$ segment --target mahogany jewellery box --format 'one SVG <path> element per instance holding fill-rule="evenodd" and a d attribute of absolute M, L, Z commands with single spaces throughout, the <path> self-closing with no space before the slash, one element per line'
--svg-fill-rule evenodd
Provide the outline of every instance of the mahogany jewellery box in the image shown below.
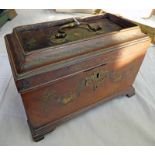
<path fill-rule="evenodd" d="M 95 106 L 99 103 L 106 101 L 118 96 L 123 95 L 131 96 L 135 93 L 132 85 L 134 81 L 150 43 L 150 39 L 146 34 L 142 33 L 139 27 L 130 21 L 120 17 L 107 13 L 103 14 L 84 18 L 72 18 L 55 21 L 17 27 L 13 29 L 12 33 L 5 36 L 6 46 L 13 75 L 16 86 L 22 98 L 29 125 L 34 141 L 38 141 L 44 138 L 44 135 L 55 129 L 60 124 L 78 114 Z"/>

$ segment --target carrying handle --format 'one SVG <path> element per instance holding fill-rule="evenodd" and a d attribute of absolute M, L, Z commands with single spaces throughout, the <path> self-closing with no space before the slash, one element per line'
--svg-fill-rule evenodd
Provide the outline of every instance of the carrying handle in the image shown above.
<path fill-rule="evenodd" d="M 62 26 L 58 29 L 58 32 L 55 36 L 56 39 L 63 38 L 65 38 L 67 35 L 65 31 L 65 29 L 72 28 L 76 27 L 88 29 L 86 30 L 95 32 L 100 30 L 103 28 L 99 25 L 95 26 L 97 27 L 92 27 L 91 25 L 86 22 L 79 22 L 76 18 L 72 18 L 74 19 L 74 21 L 68 24 L 66 24 Z M 87 27 L 79 27 L 82 25 L 87 25 Z"/>

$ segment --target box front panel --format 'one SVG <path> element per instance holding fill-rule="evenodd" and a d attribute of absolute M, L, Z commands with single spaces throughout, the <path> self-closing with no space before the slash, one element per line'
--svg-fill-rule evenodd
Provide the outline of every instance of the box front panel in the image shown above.
<path fill-rule="evenodd" d="M 105 63 L 101 62 L 99 56 L 94 59 L 99 60 L 97 65 L 93 67 L 61 79 L 49 84 L 44 86 L 22 94 L 22 97 L 27 114 L 28 118 L 31 123 L 33 127 L 39 127 L 54 121 L 62 119 L 64 117 L 91 105 L 107 97 L 113 96 L 115 94 L 128 89 L 132 84 L 135 78 L 140 66 L 145 54 L 146 48 L 144 43 L 140 43 L 132 46 L 126 47 L 115 51 L 115 58 L 111 53 L 111 61 Z"/>

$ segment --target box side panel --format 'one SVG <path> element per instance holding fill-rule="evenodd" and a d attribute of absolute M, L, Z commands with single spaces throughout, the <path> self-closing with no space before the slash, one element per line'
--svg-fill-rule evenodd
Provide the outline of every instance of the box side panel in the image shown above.
<path fill-rule="evenodd" d="M 142 42 L 137 44 L 117 50 L 114 58 L 112 54 L 108 57 L 112 57 L 112 61 L 110 61 L 106 64 L 101 63 L 101 56 L 93 58 L 97 62 L 98 60 L 98 65 L 94 65 L 94 67 L 88 69 L 77 73 L 71 76 L 60 79 L 43 87 L 38 88 L 28 92 L 23 93 L 22 97 L 27 115 L 30 122 L 33 127 L 36 128 L 40 127 L 49 123 L 54 122 L 58 120 L 61 120 L 68 115 L 72 114 L 85 108 L 107 97 L 113 96 L 113 94 L 121 92 L 127 90 L 132 85 L 134 81 L 143 59 L 148 46 L 149 42 Z M 104 53 L 102 58 L 104 59 Z M 84 63 L 87 64 L 87 61 Z"/>

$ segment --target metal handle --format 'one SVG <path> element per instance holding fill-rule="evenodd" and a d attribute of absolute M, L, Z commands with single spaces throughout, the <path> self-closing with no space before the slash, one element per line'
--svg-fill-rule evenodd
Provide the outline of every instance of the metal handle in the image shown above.
<path fill-rule="evenodd" d="M 61 38 L 65 38 L 67 35 L 65 31 L 65 29 L 77 27 L 84 28 L 88 30 L 89 31 L 94 31 L 95 32 L 100 30 L 103 28 L 99 25 L 96 25 L 96 27 L 93 27 L 89 24 L 85 22 L 79 22 L 76 18 L 72 18 L 74 19 L 74 21 L 68 24 L 66 24 L 60 27 L 58 30 L 57 35 L 56 33 L 55 38 L 58 38 L 56 39 Z M 87 25 L 87 27 L 81 27 L 81 25 Z"/>

